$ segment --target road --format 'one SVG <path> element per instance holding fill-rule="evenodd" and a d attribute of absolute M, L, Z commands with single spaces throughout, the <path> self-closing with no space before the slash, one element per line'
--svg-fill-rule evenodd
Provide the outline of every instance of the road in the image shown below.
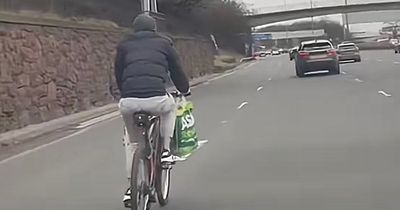
<path fill-rule="evenodd" d="M 343 74 L 334 76 L 318 75 L 299 79 L 294 76 L 294 68 L 287 56 L 271 57 L 250 65 L 243 69 L 198 86 L 193 91 L 198 129 L 202 138 L 208 139 L 209 143 L 186 162 L 178 164 L 173 171 L 173 185 L 171 201 L 165 210 L 321 210 L 398 210 L 400 203 L 400 56 L 395 56 L 392 51 L 368 51 L 362 53 L 363 63 L 342 65 Z M 123 210 L 121 197 L 126 185 L 121 137 L 121 120 L 117 118 L 97 124 L 75 135 L 0 163 L 0 209 L 5 210 Z"/>

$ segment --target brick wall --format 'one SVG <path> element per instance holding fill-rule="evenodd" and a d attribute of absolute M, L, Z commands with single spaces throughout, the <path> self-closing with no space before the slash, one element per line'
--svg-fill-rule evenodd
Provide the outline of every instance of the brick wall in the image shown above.
<path fill-rule="evenodd" d="M 123 36 L 123 31 L 100 30 L 36 25 L 1 23 L 0 28 L 0 133 L 53 119 L 59 117 L 111 103 L 113 99 L 110 87 L 113 83 L 113 62 L 116 44 Z M 176 46 L 182 57 L 182 62 L 188 75 L 193 78 L 212 72 L 213 60 L 213 48 L 210 42 L 198 38 L 184 37 L 176 37 L 175 42 Z"/>

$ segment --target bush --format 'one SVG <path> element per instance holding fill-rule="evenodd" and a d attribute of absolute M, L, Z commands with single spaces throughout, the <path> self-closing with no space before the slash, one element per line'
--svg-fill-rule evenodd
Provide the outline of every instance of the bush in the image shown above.
<path fill-rule="evenodd" d="M 185 23 L 179 25 L 188 32 L 200 34 L 206 36 L 212 34 L 215 36 L 220 47 L 225 48 L 229 48 L 242 53 L 244 43 L 243 34 L 251 34 L 251 28 L 248 24 L 247 19 L 243 16 L 247 12 L 245 6 L 241 3 L 231 0 L 160 0 L 159 3 L 160 11 L 170 17 L 180 20 L 184 20 Z"/>
<path fill-rule="evenodd" d="M 227 63 L 236 63 L 236 58 L 229 56 L 220 56 L 220 58 L 219 58 L 222 62 Z"/>

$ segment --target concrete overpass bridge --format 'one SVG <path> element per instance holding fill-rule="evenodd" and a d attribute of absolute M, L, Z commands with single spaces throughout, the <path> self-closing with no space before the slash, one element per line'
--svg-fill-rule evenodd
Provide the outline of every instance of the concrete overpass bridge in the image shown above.
<path fill-rule="evenodd" d="M 293 20 L 303 18 L 328 15 L 334 14 L 353 13 L 372 11 L 398 10 L 400 10 L 400 1 L 393 1 L 391 2 L 370 3 L 360 4 L 344 5 L 323 7 L 303 9 L 276 12 L 261 14 L 251 15 L 247 16 L 249 20 L 250 25 L 253 27 L 284 21 Z"/>

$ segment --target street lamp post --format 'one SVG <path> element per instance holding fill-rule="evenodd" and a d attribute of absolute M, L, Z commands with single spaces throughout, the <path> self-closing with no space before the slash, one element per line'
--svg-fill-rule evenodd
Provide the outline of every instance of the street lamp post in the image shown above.
<path fill-rule="evenodd" d="M 151 11 L 157 13 L 158 11 L 157 0 L 151 0 L 151 5 L 150 3 L 151 7 Z"/>
<path fill-rule="evenodd" d="M 288 31 L 288 26 L 286 22 L 285 26 L 286 34 L 286 46 L 287 48 L 289 44 Z M 287 2 L 288 1 L 284 0 L 284 10 L 287 11 Z"/>
<path fill-rule="evenodd" d="M 349 38 L 349 34 L 350 30 L 349 26 L 348 13 L 345 13 L 345 23 L 346 27 L 345 31 L 345 35 L 344 39 L 347 40 Z M 345 6 L 348 6 L 348 0 L 345 0 Z"/>
<path fill-rule="evenodd" d="M 150 0 L 141 0 L 141 5 L 143 13 L 144 12 L 149 12 L 151 11 Z"/>
<path fill-rule="evenodd" d="M 152 13 L 156 13 L 158 12 L 157 5 L 157 0 L 141 0 L 141 3 L 142 11 L 147 13 L 152 12 Z"/>
<path fill-rule="evenodd" d="M 312 33 L 314 36 L 314 16 L 311 16 L 312 28 Z M 313 8 L 313 0 L 310 0 L 310 6 L 312 10 Z"/>

